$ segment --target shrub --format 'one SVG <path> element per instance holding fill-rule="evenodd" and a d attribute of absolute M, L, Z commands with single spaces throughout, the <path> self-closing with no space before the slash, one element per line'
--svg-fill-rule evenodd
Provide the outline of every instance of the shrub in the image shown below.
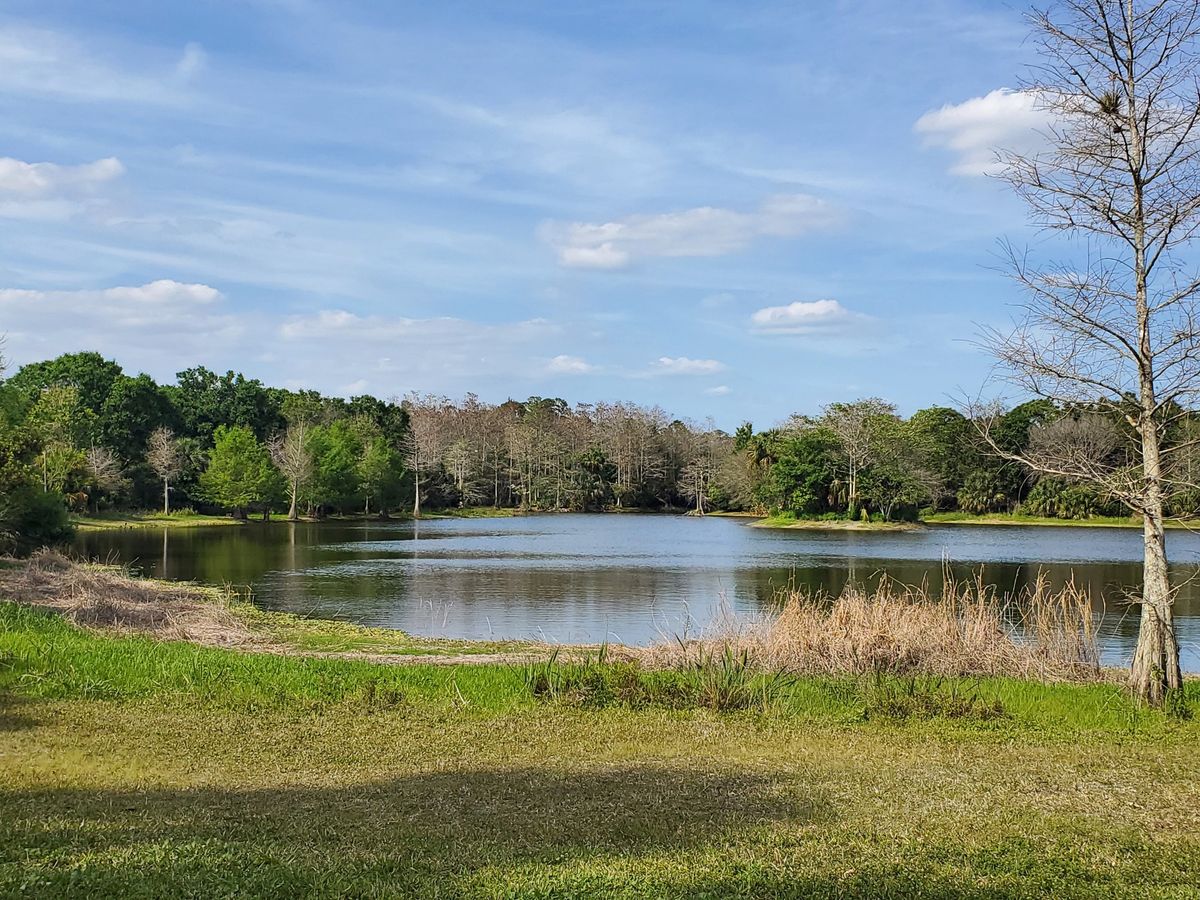
<path fill-rule="evenodd" d="M 73 533 L 66 506 L 61 495 L 29 486 L 19 488 L 0 500 L 0 539 L 7 545 L 5 549 L 23 552 L 68 540 Z"/>

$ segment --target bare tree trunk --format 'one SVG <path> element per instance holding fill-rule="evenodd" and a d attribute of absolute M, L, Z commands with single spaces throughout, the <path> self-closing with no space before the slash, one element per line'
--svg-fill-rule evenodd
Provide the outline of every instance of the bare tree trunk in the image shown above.
<path fill-rule="evenodd" d="M 420 517 L 420 506 L 421 500 L 419 470 L 414 467 L 414 494 L 413 517 L 415 519 Z"/>
<path fill-rule="evenodd" d="M 288 521 L 296 521 L 298 518 L 298 511 L 297 507 L 298 497 L 298 485 L 297 480 L 293 479 L 290 486 Z"/>
<path fill-rule="evenodd" d="M 1143 479 L 1145 484 L 1142 612 L 1138 640 L 1129 675 L 1130 688 L 1151 705 L 1161 705 L 1168 690 L 1178 689 L 1182 682 L 1177 639 L 1174 628 L 1172 610 L 1173 596 L 1169 581 L 1164 525 L 1164 477 L 1161 460 L 1161 437 L 1156 417 L 1157 397 L 1155 379 L 1155 358 L 1151 341 L 1149 304 L 1147 292 L 1146 225 L 1143 186 L 1140 173 L 1144 148 L 1141 129 L 1132 130 L 1134 247 L 1135 298 L 1138 332 L 1139 399 L 1141 408 L 1138 426 L 1141 435 Z M 1131 101 L 1130 118 L 1136 114 Z"/>
<path fill-rule="evenodd" d="M 1168 691 L 1180 688 L 1182 683 L 1179 649 L 1174 627 L 1172 607 L 1173 597 L 1170 585 L 1165 543 L 1164 519 L 1157 431 L 1148 426 L 1143 437 L 1143 457 L 1149 497 L 1143 514 L 1144 532 L 1143 587 L 1138 638 L 1129 678 L 1130 689 L 1149 704 L 1161 705 Z"/>
<path fill-rule="evenodd" d="M 163 491 L 164 505 L 163 510 L 165 515 L 169 515 L 170 511 L 169 480 L 164 478 L 164 486 Z"/>

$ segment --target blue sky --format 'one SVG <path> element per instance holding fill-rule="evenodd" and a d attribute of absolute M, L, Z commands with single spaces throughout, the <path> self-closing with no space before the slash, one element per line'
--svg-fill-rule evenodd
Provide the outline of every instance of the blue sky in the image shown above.
<path fill-rule="evenodd" d="M 992 2 L 660 3 L 358 4 L 317 0 L 10 2 L 0 11 L 0 229 L 0 327 L 14 363 L 91 348 L 162 379 L 191 364 L 238 369 L 269 383 L 338 393 L 475 392 L 488 401 L 539 394 L 581 401 L 629 399 L 730 427 L 747 418 L 763 426 L 834 400 L 880 394 L 907 412 L 980 389 L 992 364 L 969 343 L 979 324 L 1008 322 L 1015 288 L 992 268 L 997 237 L 1037 241 L 1003 184 L 986 177 L 991 147 L 1031 141 L 1038 114 L 1014 87 L 1029 58 L 1020 8 Z"/>

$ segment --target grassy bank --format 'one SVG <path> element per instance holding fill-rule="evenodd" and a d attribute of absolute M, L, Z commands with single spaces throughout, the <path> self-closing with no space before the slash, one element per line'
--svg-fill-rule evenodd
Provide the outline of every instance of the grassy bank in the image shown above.
<path fill-rule="evenodd" d="M 1200 785 L 1194 775 L 1198 725 L 1135 708 L 1110 686 L 1052 686 L 990 678 L 957 685 L 1000 703 L 1005 713 L 995 718 L 894 718 L 867 715 L 860 683 L 843 679 L 801 679 L 759 713 L 587 704 L 535 697 L 525 668 L 510 666 L 406 667 L 239 652 L 82 632 L 47 613 L 0 604 L 0 757 L 0 892 L 6 895 L 271 896 L 896 896 L 1186 896 L 1200 877 Z"/>
<path fill-rule="evenodd" d="M 922 517 L 922 521 L 931 524 L 1007 525 L 1030 525 L 1092 527 L 1141 527 L 1141 522 L 1130 517 L 1097 517 L 1081 520 L 1073 520 L 1027 515 L 1019 513 L 994 513 L 975 515 L 959 512 L 930 513 Z"/>
<path fill-rule="evenodd" d="M 1142 528 L 1141 520 L 1130 517 L 1094 517 L 1082 520 L 1071 520 L 1012 513 L 993 513 L 978 515 L 959 512 L 942 512 L 923 515 L 919 522 L 866 522 L 844 519 L 807 519 L 788 514 L 761 517 L 753 523 L 754 527 L 823 530 L 879 531 L 901 531 L 917 529 L 926 524 L 1003 525 L 1024 525 L 1078 527 L 1109 527 Z M 1167 528 L 1195 529 L 1200 526 L 1200 522 L 1193 520 L 1182 521 L 1172 520 L 1166 523 Z"/>
<path fill-rule="evenodd" d="M 262 523 L 261 515 L 253 514 L 246 521 L 227 516 L 205 515 L 186 510 L 167 514 L 151 511 L 120 511 L 71 516 L 71 521 L 78 529 L 93 530 L 150 527 L 158 528 L 165 527 L 240 526 Z M 480 507 L 436 509 L 423 512 L 422 519 L 460 518 L 505 518 L 521 515 L 520 510 L 506 508 Z M 384 521 L 373 515 L 340 515 L 327 517 L 319 521 L 338 522 L 412 521 L 411 513 L 394 511 Z M 286 513 L 272 512 L 269 519 L 271 523 L 288 522 Z M 302 517 L 300 521 L 312 522 L 318 520 Z"/>
<path fill-rule="evenodd" d="M 921 525 L 911 522 L 889 522 L 875 521 L 865 522 L 860 520 L 815 518 L 811 519 L 801 518 L 791 514 L 784 513 L 764 517 L 753 523 L 752 527 L 789 529 L 868 531 L 904 531 L 917 529 Z"/>
<path fill-rule="evenodd" d="M 920 675 L 780 675 L 749 667 L 732 649 L 649 670 L 633 662 L 548 654 L 546 647 L 418 641 L 400 633 L 262 612 L 212 590 L 141 581 L 48 556 L 0 572 L 0 596 L 21 596 L 26 604 L 0 602 L 0 895 L 59 896 L 800 896 L 865 897 L 1187 896 L 1200 877 L 1199 683 L 1166 714 L 1138 707 L 1116 685 Z M 794 604 L 760 640 L 801 667 L 818 671 L 864 639 L 879 651 L 868 671 L 893 658 L 947 657 L 946 640 L 929 641 L 944 616 L 881 640 L 891 618 L 912 619 L 901 597 L 871 605 L 885 614 L 865 622 L 858 597 L 828 610 Z M 799 647 L 787 642 L 792 618 L 822 639 Z"/>
<path fill-rule="evenodd" d="M 145 527 L 164 528 L 162 527 L 181 528 L 219 526 L 237 526 L 245 523 L 231 517 L 204 515 L 185 510 L 164 514 L 160 512 L 143 511 L 109 512 L 85 515 L 73 515 L 70 522 L 78 528 L 89 530 L 104 530 Z"/>

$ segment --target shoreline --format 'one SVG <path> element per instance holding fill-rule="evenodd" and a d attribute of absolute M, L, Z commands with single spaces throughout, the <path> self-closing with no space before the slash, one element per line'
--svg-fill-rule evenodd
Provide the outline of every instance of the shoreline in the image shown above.
<path fill-rule="evenodd" d="M 516 508 L 473 507 L 462 509 L 438 509 L 425 512 L 417 520 L 407 513 L 397 513 L 384 518 L 360 515 L 329 516 L 321 518 L 303 517 L 293 521 L 274 513 L 266 523 L 256 515 L 241 520 L 229 516 L 135 512 L 115 514 L 71 515 L 71 524 L 80 531 L 95 531 L 152 528 L 196 528 L 285 524 L 359 523 L 380 524 L 456 519 L 512 518 L 535 515 L 631 515 L 696 516 L 692 512 L 672 510 L 613 509 L 600 511 L 524 510 Z M 967 515 L 956 513 L 939 513 L 913 521 L 886 522 L 839 519 L 816 519 L 775 517 L 742 511 L 719 511 L 707 513 L 704 517 L 750 520 L 749 527 L 782 530 L 889 532 L 915 531 L 932 526 L 959 526 L 1141 529 L 1142 525 L 1138 520 L 1105 518 L 1073 520 L 1005 514 Z M 1172 530 L 1200 530 L 1200 520 L 1166 520 L 1165 527 Z"/>

